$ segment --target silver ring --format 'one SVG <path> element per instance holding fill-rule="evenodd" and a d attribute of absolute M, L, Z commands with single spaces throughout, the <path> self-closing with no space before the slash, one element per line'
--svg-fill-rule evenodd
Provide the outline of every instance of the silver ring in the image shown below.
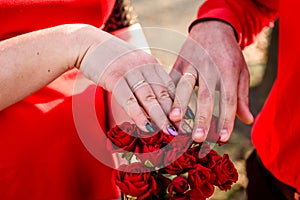
<path fill-rule="evenodd" d="M 145 80 L 141 80 L 136 83 L 131 87 L 132 91 L 134 91 L 143 84 L 145 83 Z"/>
<path fill-rule="evenodd" d="M 192 76 L 196 81 L 197 79 L 197 75 L 194 74 L 189 72 L 186 72 L 182 75 L 185 76 Z"/>

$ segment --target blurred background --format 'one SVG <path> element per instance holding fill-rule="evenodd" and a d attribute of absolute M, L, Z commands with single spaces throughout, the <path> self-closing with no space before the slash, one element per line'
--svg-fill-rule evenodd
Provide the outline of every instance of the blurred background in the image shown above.
<path fill-rule="evenodd" d="M 195 19 L 198 8 L 203 2 L 202 0 L 131 0 L 132 4 L 140 22 L 143 27 L 149 27 L 164 28 L 165 32 L 176 33 L 179 37 L 175 38 L 171 44 L 172 48 L 179 50 L 184 40 L 188 33 L 188 28 L 191 22 Z M 250 100 L 250 107 L 255 117 L 260 110 L 266 98 L 276 76 L 277 40 L 277 23 L 273 28 L 267 27 L 259 34 L 255 43 L 247 48 L 243 51 L 246 61 L 248 65 L 251 77 Z M 247 185 L 247 179 L 245 169 L 245 160 L 253 149 L 251 142 L 251 125 L 245 125 L 236 120 L 234 132 L 228 144 L 221 147 L 214 147 L 220 154 L 227 153 L 234 162 L 239 174 L 239 179 L 237 183 L 233 185 L 232 190 L 225 192 L 216 190 L 214 195 L 209 199 L 216 200 L 242 200 L 246 199 L 246 193 L 245 189 Z M 176 59 L 176 55 L 171 53 L 156 49 L 151 49 L 154 56 L 163 64 L 170 67 Z M 162 35 L 149 33 L 146 31 L 146 36 L 151 48 L 152 43 L 159 42 L 163 43 L 165 39 Z"/>

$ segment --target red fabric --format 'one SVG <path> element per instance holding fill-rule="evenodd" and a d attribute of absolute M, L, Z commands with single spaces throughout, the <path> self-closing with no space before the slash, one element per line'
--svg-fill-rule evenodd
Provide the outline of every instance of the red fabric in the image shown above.
<path fill-rule="evenodd" d="M 279 62 L 277 79 L 267 100 L 260 114 L 255 121 L 252 134 L 253 143 L 267 169 L 273 173 L 273 175 L 283 182 L 295 188 L 300 192 L 300 164 L 299 160 L 300 154 L 300 103 L 300 95 L 299 91 L 300 81 L 299 77 L 300 71 L 300 59 L 299 55 L 300 37 L 300 31 L 299 27 L 300 23 L 300 14 L 299 9 L 300 5 L 300 1 L 294 0 L 289 1 L 279 0 L 256 0 L 250 1 L 228 0 L 208 0 L 199 10 L 198 19 L 207 18 L 219 18 L 228 22 L 235 28 L 238 34 L 240 43 L 242 47 L 253 42 L 252 38 L 266 25 L 274 19 L 277 15 L 280 19 L 279 32 L 279 54 L 278 56 Z"/>
<path fill-rule="evenodd" d="M 10 0 L 0 0 L 0 20 L 1 18 L 0 40 L 28 32 L 61 24 L 76 23 L 81 23 L 90 24 L 100 28 L 108 18 L 115 2 L 114 0 L 70 0 L 20 0 L 16 1 Z"/>
<path fill-rule="evenodd" d="M 74 91 L 77 70 L 67 72 L 47 86 L 20 102 L 15 104 L 0 112 L 0 200 L 18 200 L 22 199 L 39 200 L 89 200 L 116 199 L 119 195 L 112 179 L 112 169 L 101 163 L 90 153 L 91 149 L 85 147 L 80 137 L 88 138 L 93 134 L 102 134 L 91 124 L 93 113 L 82 113 L 83 125 L 86 125 L 85 133 L 78 133 L 73 109 L 85 110 L 85 99 L 94 94 L 94 100 L 97 123 L 105 131 L 106 115 L 103 90 L 82 77 L 79 78 L 83 84 L 80 91 Z M 99 27 L 103 25 L 111 12 L 114 2 L 110 0 L 99 0 L 37 1 L 8 1 L 0 0 L 0 38 L 6 38 L 38 29 L 66 23 L 87 23 Z M 97 152 L 101 156 L 105 155 L 108 163 L 113 164 L 112 157 L 106 149 L 104 140 L 95 141 Z M 82 100 L 82 104 L 73 105 L 75 96 Z"/>

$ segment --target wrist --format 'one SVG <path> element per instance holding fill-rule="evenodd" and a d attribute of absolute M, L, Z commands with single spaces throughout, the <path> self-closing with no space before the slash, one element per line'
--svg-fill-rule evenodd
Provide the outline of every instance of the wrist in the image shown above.
<path fill-rule="evenodd" d="M 192 37 L 195 36 L 199 36 L 199 34 L 203 34 L 202 33 L 206 35 L 209 33 L 213 33 L 219 35 L 225 35 L 233 37 L 235 37 L 235 40 L 238 41 L 237 33 L 236 32 L 234 28 L 228 23 L 224 21 L 216 19 L 206 19 L 208 20 L 195 21 L 190 27 L 190 34 L 188 34 Z"/>

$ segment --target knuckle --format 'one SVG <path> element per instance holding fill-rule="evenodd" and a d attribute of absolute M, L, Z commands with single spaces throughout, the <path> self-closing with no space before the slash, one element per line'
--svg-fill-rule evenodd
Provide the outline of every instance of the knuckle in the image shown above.
<path fill-rule="evenodd" d="M 206 89 L 202 89 L 198 91 L 198 98 L 201 102 L 203 104 L 208 104 L 212 102 L 213 101 L 213 97 L 208 88 L 204 88 Z"/>
<path fill-rule="evenodd" d="M 195 119 L 195 123 L 199 125 L 199 124 L 204 125 L 202 124 L 206 124 L 206 123 L 209 119 L 210 118 L 206 115 L 203 114 L 199 116 Z"/>
<path fill-rule="evenodd" d="M 143 99 L 146 103 L 147 102 L 151 102 L 156 101 L 156 97 L 154 93 L 150 92 L 152 93 L 148 93 L 145 97 L 144 95 Z"/>
<path fill-rule="evenodd" d="M 173 81 L 171 80 L 167 82 L 167 87 L 168 91 L 172 92 L 173 94 L 175 91 L 176 87 Z"/>
<path fill-rule="evenodd" d="M 224 120 L 224 124 L 228 125 L 232 124 L 233 119 L 232 119 L 228 117 L 227 116 Z"/>
<path fill-rule="evenodd" d="M 127 99 L 126 104 L 128 106 L 132 105 L 136 103 L 137 103 L 137 99 L 133 96 L 131 96 Z"/>
<path fill-rule="evenodd" d="M 144 113 L 139 110 L 138 110 L 133 114 L 133 118 L 135 122 L 143 121 L 140 119 L 142 119 L 145 117 Z"/>
<path fill-rule="evenodd" d="M 234 119 L 226 118 L 225 118 L 222 124 L 223 128 L 225 128 L 231 131 L 233 127 L 234 121 Z"/>
<path fill-rule="evenodd" d="M 163 99 L 169 99 L 170 98 L 169 93 L 165 90 L 161 90 L 159 94 L 159 97 L 157 98 L 165 100 Z"/>
<path fill-rule="evenodd" d="M 237 96 L 231 93 L 227 93 L 223 95 L 222 96 L 221 100 L 223 104 L 224 102 L 226 105 L 235 106 L 237 102 Z"/>

